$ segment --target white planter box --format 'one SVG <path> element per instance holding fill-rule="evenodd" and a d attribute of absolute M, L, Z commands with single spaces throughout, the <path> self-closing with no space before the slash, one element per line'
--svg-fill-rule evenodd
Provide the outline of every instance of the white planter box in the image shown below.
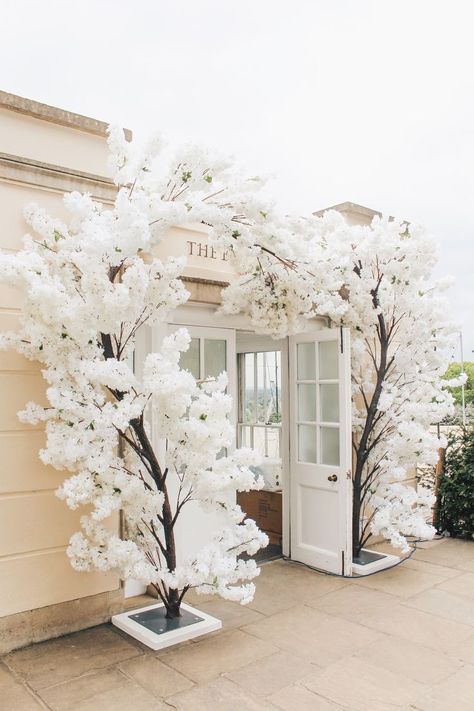
<path fill-rule="evenodd" d="M 115 626 L 154 650 L 162 649 L 210 632 L 221 629 L 222 625 L 221 621 L 184 603 L 181 604 L 182 617 L 169 620 L 164 616 L 165 610 L 163 603 L 158 603 L 124 613 L 113 616 L 111 621 Z M 163 614 L 157 614 L 153 611 L 163 611 Z"/>
<path fill-rule="evenodd" d="M 361 558 L 367 558 L 366 562 L 352 562 L 352 573 L 359 575 L 365 575 L 383 570 L 391 567 L 400 561 L 400 557 L 390 554 L 381 553 L 367 549 L 361 549 Z"/>

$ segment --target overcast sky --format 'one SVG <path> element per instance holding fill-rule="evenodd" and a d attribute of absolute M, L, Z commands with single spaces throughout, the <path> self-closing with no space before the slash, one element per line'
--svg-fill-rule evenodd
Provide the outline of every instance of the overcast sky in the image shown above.
<path fill-rule="evenodd" d="M 284 210 L 306 213 L 348 200 L 426 225 L 440 245 L 440 274 L 454 274 L 458 283 L 452 294 L 453 312 L 463 324 L 465 358 L 474 360 L 473 270 L 474 238 L 474 46 L 473 39 L 474 3 L 468 0 L 317 0 L 141 0 L 18 0 L 2 4 L 0 56 L 0 89 L 103 120 L 122 123 L 141 135 L 159 130 L 175 141 L 192 140 L 234 155 L 250 172 L 273 176 L 271 191 Z"/>

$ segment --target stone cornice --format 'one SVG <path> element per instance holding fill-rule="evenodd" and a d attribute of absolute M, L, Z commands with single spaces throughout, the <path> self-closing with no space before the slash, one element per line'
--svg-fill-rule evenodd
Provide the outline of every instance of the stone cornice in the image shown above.
<path fill-rule="evenodd" d="M 197 303 L 215 305 L 220 305 L 222 300 L 221 295 L 222 289 L 228 286 L 228 282 L 216 281 L 209 279 L 183 276 L 181 278 L 186 287 L 190 293 L 189 303 Z"/>
<path fill-rule="evenodd" d="M 112 180 L 106 177 L 30 159 L 0 152 L 0 179 L 26 184 L 62 192 L 70 192 L 75 190 L 81 192 L 88 192 L 96 199 L 112 203 L 115 197 L 117 189 Z"/>
<path fill-rule="evenodd" d="M 85 132 L 104 137 L 107 135 L 107 131 L 108 123 L 58 108 L 9 93 L 4 91 L 0 91 L 0 108 L 14 111 L 35 118 Z M 132 136 L 132 132 L 128 129 L 124 129 L 127 140 L 131 140 Z"/>

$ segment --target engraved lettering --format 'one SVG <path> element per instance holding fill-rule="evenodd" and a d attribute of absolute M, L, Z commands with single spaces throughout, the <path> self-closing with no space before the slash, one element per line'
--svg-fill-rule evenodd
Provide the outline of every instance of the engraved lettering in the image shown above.
<path fill-rule="evenodd" d="M 188 256 L 195 256 L 199 257 L 203 259 L 212 259 L 216 260 L 219 259 L 222 261 L 228 261 L 228 255 L 226 250 L 221 255 L 220 251 L 217 251 L 215 247 L 204 243 L 189 240 L 186 242 L 188 249 Z"/>
<path fill-rule="evenodd" d="M 208 256 L 208 245 L 206 244 L 198 243 L 198 256 L 205 258 L 209 257 Z"/>

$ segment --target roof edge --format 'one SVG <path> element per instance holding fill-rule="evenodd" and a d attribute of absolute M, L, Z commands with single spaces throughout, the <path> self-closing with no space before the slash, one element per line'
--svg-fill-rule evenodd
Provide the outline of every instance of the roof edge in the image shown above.
<path fill-rule="evenodd" d="M 103 137 L 107 137 L 107 132 L 108 124 L 105 122 L 29 99 L 0 90 L 0 107 L 9 110 L 42 120 L 96 135 Z M 125 137 L 129 142 L 132 138 L 132 131 L 129 129 L 124 129 Z"/>
<path fill-rule="evenodd" d="M 382 212 L 348 201 L 342 203 L 327 207 L 313 213 L 314 216 L 321 217 L 326 211 L 331 210 L 335 210 L 342 213 L 347 212 L 355 213 L 364 215 L 369 217 L 382 216 Z"/>

